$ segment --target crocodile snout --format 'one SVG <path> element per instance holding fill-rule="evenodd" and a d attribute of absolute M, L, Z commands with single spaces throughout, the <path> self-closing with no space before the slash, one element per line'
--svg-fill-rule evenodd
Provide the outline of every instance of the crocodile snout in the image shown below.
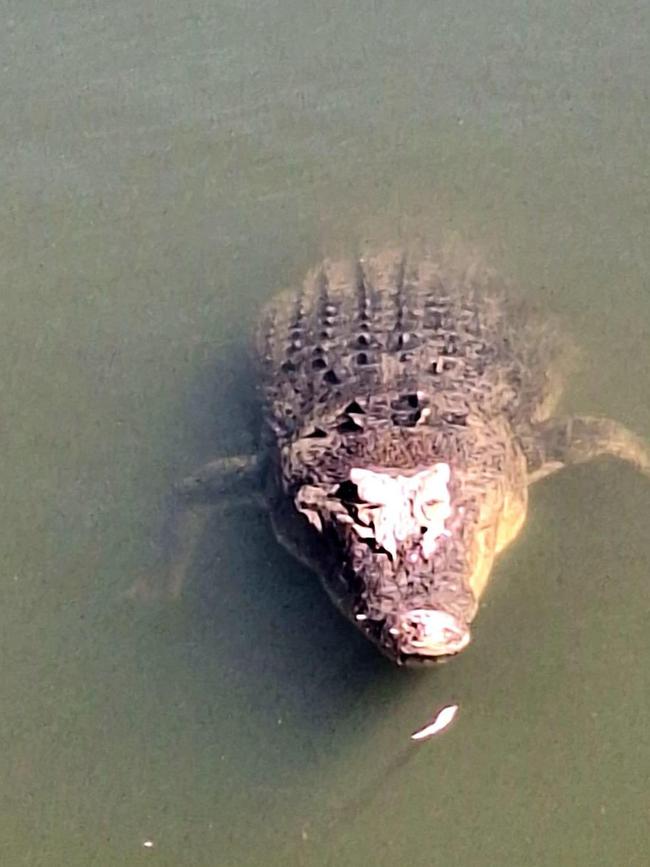
<path fill-rule="evenodd" d="M 392 616 L 387 623 L 388 631 L 397 645 L 401 653 L 435 657 L 456 654 L 465 648 L 469 643 L 471 638 L 469 626 L 454 615 L 439 609 L 412 609 Z"/>

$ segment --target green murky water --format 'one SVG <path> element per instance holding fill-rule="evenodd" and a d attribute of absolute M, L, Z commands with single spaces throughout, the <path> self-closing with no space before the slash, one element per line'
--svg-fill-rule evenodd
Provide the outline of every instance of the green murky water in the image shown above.
<path fill-rule="evenodd" d="M 4 865 L 228 865 L 469 865 L 643 865 L 648 863 L 649 694 L 648 585 L 650 486 L 627 468 L 607 463 L 569 471 L 536 487 L 526 531 L 499 564 L 469 651 L 437 672 L 407 673 L 391 669 L 339 619 L 312 578 L 276 547 L 264 518 L 246 510 L 215 517 L 203 536 L 183 595 L 178 601 L 134 602 L 123 595 L 148 565 L 169 485 L 208 457 L 242 451 L 251 445 L 252 392 L 244 361 L 245 340 L 259 304 L 324 253 L 353 251 L 368 242 L 455 233 L 476 244 L 531 297 L 565 315 L 587 353 L 567 398 L 571 408 L 608 413 L 650 437 L 650 14 L 646 3 L 481 2 L 264 2 L 1 2 L 0 376 L 2 473 L 0 607 L 0 863 Z M 439 739 L 411 749 L 407 736 L 449 700 L 462 705 L 457 725 Z"/>

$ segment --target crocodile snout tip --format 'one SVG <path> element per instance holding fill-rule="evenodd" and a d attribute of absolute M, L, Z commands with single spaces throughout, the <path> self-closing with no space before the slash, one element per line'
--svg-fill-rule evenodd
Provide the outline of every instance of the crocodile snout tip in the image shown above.
<path fill-rule="evenodd" d="M 432 657 L 452 655 L 458 653 L 468 645 L 471 639 L 469 626 L 451 613 L 438 609 L 411 609 L 393 616 L 387 624 L 388 631 L 399 648 L 401 653 Z"/>

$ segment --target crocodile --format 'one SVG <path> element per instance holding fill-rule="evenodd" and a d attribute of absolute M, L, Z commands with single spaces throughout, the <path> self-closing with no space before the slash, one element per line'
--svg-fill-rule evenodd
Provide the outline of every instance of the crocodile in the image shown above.
<path fill-rule="evenodd" d="M 497 557 L 516 538 L 526 521 L 529 485 L 563 467 L 607 455 L 628 461 L 650 477 L 650 452 L 644 440 L 615 420 L 592 416 L 556 415 L 573 347 L 553 318 L 535 311 L 506 288 L 499 276 L 483 265 L 440 254 L 415 257 L 400 251 L 385 251 L 371 257 L 340 261 L 326 260 L 309 272 L 302 286 L 278 294 L 262 309 L 255 339 L 264 422 L 258 454 L 216 460 L 180 485 L 184 495 L 210 490 L 219 497 L 260 487 L 277 540 L 318 575 L 335 605 L 386 657 L 400 665 L 435 663 L 451 658 L 470 644 L 470 628 Z"/>

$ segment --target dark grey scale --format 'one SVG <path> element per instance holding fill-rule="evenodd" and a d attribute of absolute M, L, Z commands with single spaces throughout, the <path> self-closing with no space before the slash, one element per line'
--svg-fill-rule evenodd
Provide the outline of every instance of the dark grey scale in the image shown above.
<path fill-rule="evenodd" d="M 347 405 L 343 411 L 337 418 L 336 423 L 338 432 L 344 434 L 358 434 L 364 432 L 366 414 L 364 410 L 357 401 L 352 401 Z"/>
<path fill-rule="evenodd" d="M 377 355 L 369 347 L 356 351 L 353 357 L 354 363 L 359 368 L 377 364 Z"/>
<path fill-rule="evenodd" d="M 323 375 L 322 379 L 325 386 L 324 391 L 326 395 L 330 395 L 334 392 L 332 387 L 339 385 L 344 381 L 345 373 L 339 369 L 337 373 L 334 366 L 330 366 Z M 334 393 L 338 393 L 335 390 Z"/>
<path fill-rule="evenodd" d="M 395 425 L 412 427 L 418 423 L 422 416 L 422 411 L 425 407 L 426 401 L 424 406 L 416 390 L 402 395 L 391 401 L 391 419 Z"/>
<path fill-rule="evenodd" d="M 329 365 L 327 355 L 323 349 L 313 351 L 311 365 L 313 371 L 324 371 L 328 369 Z"/>
<path fill-rule="evenodd" d="M 357 322 L 356 332 L 351 339 L 349 345 L 350 349 L 354 351 L 362 351 L 374 345 L 377 345 L 370 332 L 370 328 L 367 322 Z"/>

